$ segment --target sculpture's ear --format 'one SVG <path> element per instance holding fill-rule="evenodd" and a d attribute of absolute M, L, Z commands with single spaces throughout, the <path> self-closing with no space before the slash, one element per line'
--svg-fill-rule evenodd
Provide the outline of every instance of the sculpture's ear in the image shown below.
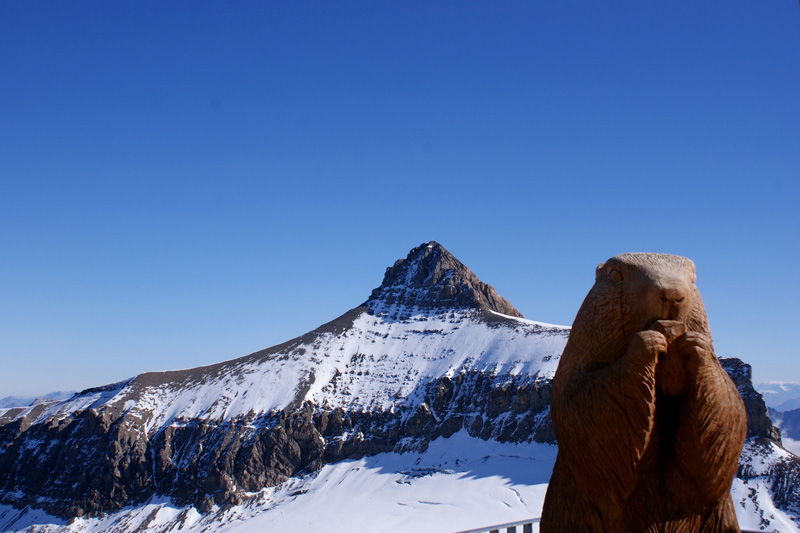
<path fill-rule="evenodd" d="M 596 279 L 596 280 L 599 278 L 601 270 L 602 270 L 605 265 L 605 262 L 604 262 L 597 265 L 595 273 Z"/>

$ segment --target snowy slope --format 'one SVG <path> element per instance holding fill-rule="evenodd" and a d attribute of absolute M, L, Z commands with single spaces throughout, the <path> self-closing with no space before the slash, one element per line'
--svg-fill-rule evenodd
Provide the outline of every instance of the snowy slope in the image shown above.
<path fill-rule="evenodd" d="M 800 532 L 797 520 L 799 514 L 793 505 L 789 505 L 794 512 L 790 515 L 776 506 L 776 502 L 786 497 L 775 493 L 775 471 L 782 469 L 784 464 L 788 467 L 797 461 L 797 457 L 774 442 L 757 439 L 750 439 L 746 442 L 740 461 L 740 471 L 732 486 L 731 493 L 741 529 L 773 531 L 784 533 Z M 790 493 L 798 490 L 796 476 L 794 476 L 795 487 L 788 488 Z"/>

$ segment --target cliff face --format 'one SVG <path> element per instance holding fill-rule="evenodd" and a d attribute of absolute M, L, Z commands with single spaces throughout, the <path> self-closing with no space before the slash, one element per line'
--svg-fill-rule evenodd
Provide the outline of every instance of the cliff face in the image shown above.
<path fill-rule="evenodd" d="M 61 419 L 31 423 L 24 417 L 0 427 L 0 439 L 5 445 L 0 457 L 0 480 L 5 504 L 40 506 L 56 516 L 68 517 L 111 511 L 147 500 L 153 494 L 168 495 L 179 504 L 193 504 L 206 511 L 215 504 L 239 503 L 244 492 L 257 491 L 331 462 L 389 451 L 422 450 L 432 440 L 464 429 L 472 436 L 504 442 L 530 440 L 553 441 L 549 418 L 549 381 L 520 377 L 500 377 L 490 373 L 474 371 L 450 378 L 445 376 L 426 384 L 420 392 L 421 401 L 389 411 L 348 411 L 342 408 L 324 409 L 308 401 L 296 409 L 286 409 L 258 416 L 236 418 L 222 422 L 194 419 L 177 419 L 147 435 L 138 418 L 126 415 L 116 417 L 107 409 L 87 409 Z"/>
<path fill-rule="evenodd" d="M 769 416 L 767 407 L 761 394 L 754 389 L 752 381 L 752 366 L 736 358 L 723 358 L 719 360 L 723 367 L 734 382 L 744 403 L 748 419 L 748 438 L 762 438 L 770 440 L 779 445 L 781 444 L 780 431 L 773 423 Z"/>

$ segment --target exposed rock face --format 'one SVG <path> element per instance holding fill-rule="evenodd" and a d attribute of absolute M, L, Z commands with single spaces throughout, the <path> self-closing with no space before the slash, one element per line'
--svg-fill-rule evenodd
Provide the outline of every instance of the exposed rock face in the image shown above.
<path fill-rule="evenodd" d="M 470 270 L 438 243 L 432 241 L 413 248 L 406 258 L 399 260 L 391 267 L 387 268 L 382 285 L 374 290 L 366 304 L 373 312 L 397 313 L 397 307 L 407 310 L 417 308 L 434 308 L 455 309 L 468 308 L 489 310 L 516 317 L 523 317 L 510 303 L 499 295 L 494 288 L 482 282 Z"/>

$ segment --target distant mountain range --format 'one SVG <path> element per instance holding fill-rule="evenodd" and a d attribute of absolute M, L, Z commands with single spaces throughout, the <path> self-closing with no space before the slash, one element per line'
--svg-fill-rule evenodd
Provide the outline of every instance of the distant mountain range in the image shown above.
<path fill-rule="evenodd" d="M 58 401 L 67 399 L 74 395 L 77 391 L 58 391 L 39 396 L 8 396 L 0 399 L 0 409 L 6 409 L 14 407 L 25 407 L 49 401 Z"/>
<path fill-rule="evenodd" d="M 48 531 L 235 531 L 294 530 L 325 525 L 326 531 L 449 531 L 538 516 L 556 448 L 549 413 L 550 384 L 570 328 L 528 320 L 438 243 L 423 243 L 386 270 L 383 282 L 365 302 L 299 338 L 240 358 L 187 370 L 145 373 L 114 384 L 88 389 L 63 400 L 0 408 L 0 531 L 14 531 L 48 524 Z M 793 531 L 800 512 L 800 461 L 784 449 L 760 393 L 752 388 L 750 366 L 737 359 L 720 360 L 737 385 L 748 412 L 748 438 L 732 492 L 742 528 Z"/>
<path fill-rule="evenodd" d="M 800 408 L 800 383 L 788 382 L 767 382 L 756 385 L 756 389 L 761 393 L 767 406 L 778 411 L 788 411 Z"/>

